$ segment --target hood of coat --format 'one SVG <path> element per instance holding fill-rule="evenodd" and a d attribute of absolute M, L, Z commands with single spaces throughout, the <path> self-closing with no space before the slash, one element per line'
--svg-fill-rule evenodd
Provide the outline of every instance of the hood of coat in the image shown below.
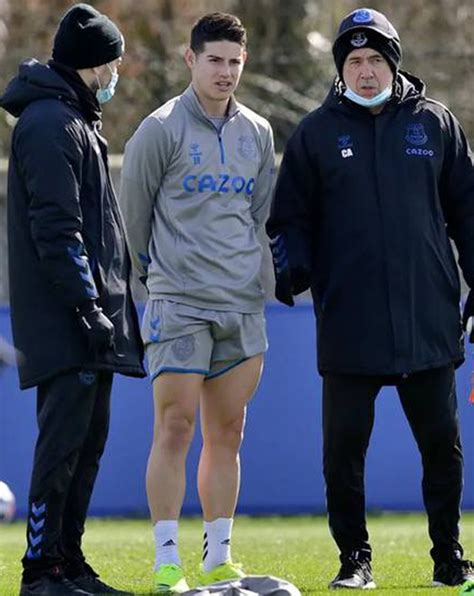
<path fill-rule="evenodd" d="M 401 103 L 413 100 L 418 100 L 425 97 L 426 86 L 424 82 L 414 75 L 405 71 L 399 71 L 395 83 L 395 91 L 391 98 L 387 103 L 387 107 L 394 107 Z M 367 108 L 359 106 L 344 97 L 345 86 L 339 78 L 336 78 L 330 90 L 323 103 L 323 105 L 331 109 L 353 112 L 355 111 L 363 113 L 368 113 Z"/>
<path fill-rule="evenodd" d="M 11 80 L 4 93 L 0 98 L 0 106 L 14 116 L 19 117 L 24 110 L 33 102 L 38 100 L 55 98 L 64 101 L 79 108 L 79 100 L 77 95 L 73 88 L 56 72 L 49 65 L 45 65 L 34 59 L 28 59 L 20 64 L 19 68 L 18 75 Z"/>

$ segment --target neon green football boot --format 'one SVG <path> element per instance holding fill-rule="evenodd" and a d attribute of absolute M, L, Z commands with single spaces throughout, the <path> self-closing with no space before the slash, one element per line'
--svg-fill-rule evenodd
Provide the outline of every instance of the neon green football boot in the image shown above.
<path fill-rule="evenodd" d="M 189 590 L 190 589 L 184 576 L 184 572 L 180 566 L 173 564 L 161 564 L 154 574 L 153 581 L 153 593 L 160 594 L 180 594 Z"/>
<path fill-rule="evenodd" d="M 199 578 L 199 586 L 208 585 L 217 582 L 226 580 L 239 579 L 246 576 L 240 564 L 233 563 L 230 559 L 212 569 L 208 572 L 201 571 Z"/>

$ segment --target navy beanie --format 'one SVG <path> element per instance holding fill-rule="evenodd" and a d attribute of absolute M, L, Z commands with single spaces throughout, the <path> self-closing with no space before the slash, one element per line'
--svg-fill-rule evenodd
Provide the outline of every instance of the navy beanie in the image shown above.
<path fill-rule="evenodd" d="M 66 12 L 61 20 L 55 36 L 52 55 L 53 59 L 58 62 L 77 70 L 99 66 L 109 63 L 121 56 L 124 50 L 124 41 L 123 36 L 117 26 L 106 16 L 87 4 L 81 3 L 75 5 Z"/>
<path fill-rule="evenodd" d="M 378 51 L 387 61 L 395 77 L 401 64 L 402 52 L 400 41 L 397 31 L 383 14 L 373 9 L 362 8 L 354 11 L 349 14 L 341 21 L 333 47 L 333 54 L 338 74 L 342 78 L 343 65 L 350 52 L 354 50 L 367 47 Z"/>

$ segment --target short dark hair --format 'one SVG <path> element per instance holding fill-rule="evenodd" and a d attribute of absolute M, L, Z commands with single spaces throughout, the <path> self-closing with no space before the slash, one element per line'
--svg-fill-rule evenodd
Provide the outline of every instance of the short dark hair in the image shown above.
<path fill-rule="evenodd" d="M 223 41 L 228 41 L 237 43 L 245 47 L 247 42 L 247 38 L 246 31 L 239 18 L 231 14 L 219 12 L 215 12 L 204 15 L 194 25 L 191 32 L 190 48 L 196 53 L 202 52 L 206 42 Z"/>

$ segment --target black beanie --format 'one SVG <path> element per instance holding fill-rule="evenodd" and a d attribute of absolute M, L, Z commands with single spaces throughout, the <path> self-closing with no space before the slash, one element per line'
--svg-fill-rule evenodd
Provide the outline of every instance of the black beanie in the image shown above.
<path fill-rule="evenodd" d="M 377 51 L 386 59 L 394 75 L 396 75 L 401 63 L 402 53 L 401 45 L 397 31 L 383 14 L 373 9 L 362 8 L 354 11 L 349 14 L 341 21 L 333 47 L 333 55 L 338 73 L 342 80 L 343 65 L 349 53 L 356 49 L 368 47 Z"/>
<path fill-rule="evenodd" d="M 124 50 L 124 42 L 123 37 L 117 26 L 106 16 L 87 4 L 81 3 L 75 5 L 65 13 L 61 20 L 55 36 L 52 57 L 56 61 L 77 70 L 99 66 L 109 63 L 121 56 Z"/>

